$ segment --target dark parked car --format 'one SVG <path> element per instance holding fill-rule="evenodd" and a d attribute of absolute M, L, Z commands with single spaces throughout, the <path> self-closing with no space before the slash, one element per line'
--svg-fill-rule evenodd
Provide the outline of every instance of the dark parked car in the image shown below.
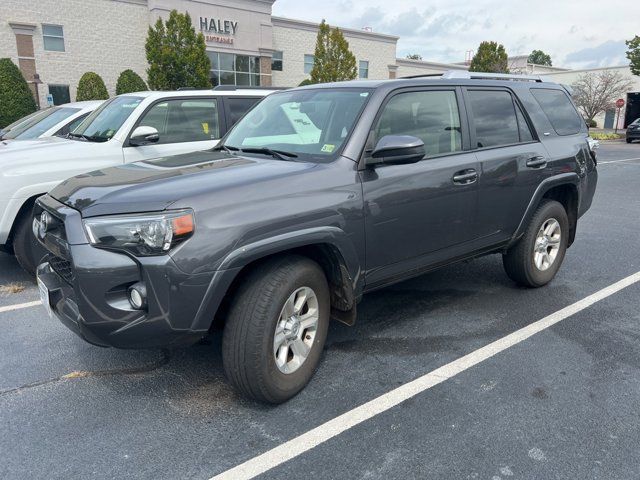
<path fill-rule="evenodd" d="M 635 140 L 640 140 L 640 117 L 627 126 L 626 135 L 626 143 L 630 143 Z"/>
<path fill-rule="evenodd" d="M 241 119 L 213 151 L 187 154 L 100 170 L 68 179 L 36 202 L 33 231 L 51 254 L 37 271 L 44 304 L 68 327 L 92 344 L 125 348 L 162 347 L 192 344 L 218 327 L 223 327 L 223 364 L 229 380 L 243 393 L 258 400 L 276 403 L 289 399 L 306 385 L 320 361 L 330 318 L 351 325 L 356 321 L 356 305 L 365 293 L 451 263 L 489 253 L 501 253 L 507 274 L 518 284 L 539 288 L 553 279 L 575 237 L 578 218 L 589 209 L 597 182 L 596 159 L 587 142 L 588 130 L 563 87 L 532 77 L 450 73 L 437 77 L 339 83 L 300 88 L 272 94 Z"/>

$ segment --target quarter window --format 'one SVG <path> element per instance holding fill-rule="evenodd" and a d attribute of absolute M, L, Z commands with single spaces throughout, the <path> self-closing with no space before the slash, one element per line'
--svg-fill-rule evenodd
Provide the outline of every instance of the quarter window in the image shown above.
<path fill-rule="evenodd" d="M 148 110 L 140 122 L 139 126 L 149 126 L 158 130 L 159 136 L 158 144 L 206 141 L 220 138 L 217 103 L 215 99 L 181 99 L 179 100 L 170 100 L 157 103 Z"/>
<path fill-rule="evenodd" d="M 312 69 L 313 69 L 315 59 L 314 55 L 309 55 L 305 54 L 304 57 L 304 73 L 306 74 L 310 74 Z"/>
<path fill-rule="evenodd" d="M 400 93 L 391 98 L 384 108 L 375 130 L 375 142 L 387 135 L 409 135 L 419 138 L 424 142 L 427 155 L 431 156 L 456 152 L 462 149 L 460 116 L 455 91 L 427 91 Z"/>
<path fill-rule="evenodd" d="M 281 51 L 276 51 L 272 53 L 272 58 L 271 67 L 272 71 L 282 71 L 283 69 L 283 52 Z"/>
<path fill-rule="evenodd" d="M 549 120 L 552 126 L 558 135 L 571 135 L 580 132 L 583 126 L 583 122 L 566 94 L 562 90 L 542 89 L 531 89 L 532 94 L 542 109 Z"/>
<path fill-rule="evenodd" d="M 520 133 L 514 103 L 511 94 L 505 91 L 473 90 L 468 92 L 471 105 L 472 115 L 475 125 L 477 148 L 483 148 L 520 143 Z"/>
<path fill-rule="evenodd" d="M 49 51 L 65 52 L 65 50 L 63 30 L 63 26 L 53 25 L 42 25 L 43 34 L 44 50 Z"/>
<path fill-rule="evenodd" d="M 369 62 L 367 61 L 359 61 L 359 78 L 363 79 L 367 79 L 368 78 L 369 68 Z"/>

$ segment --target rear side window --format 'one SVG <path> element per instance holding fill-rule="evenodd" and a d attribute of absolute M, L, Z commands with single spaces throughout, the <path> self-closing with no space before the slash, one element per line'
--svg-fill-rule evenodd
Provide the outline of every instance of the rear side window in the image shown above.
<path fill-rule="evenodd" d="M 468 91 L 476 135 L 477 148 L 483 148 L 514 144 L 520 143 L 520 130 L 515 107 L 511 94 L 505 91 L 473 90 Z"/>
<path fill-rule="evenodd" d="M 230 118 L 229 119 L 229 128 L 233 125 L 249 110 L 261 99 L 259 98 L 242 98 L 228 97 L 226 100 L 228 106 Z"/>
<path fill-rule="evenodd" d="M 558 135 L 571 135 L 580 132 L 583 122 L 567 95 L 562 90 L 542 89 L 531 89 L 532 94 L 546 115 L 554 129 Z"/>

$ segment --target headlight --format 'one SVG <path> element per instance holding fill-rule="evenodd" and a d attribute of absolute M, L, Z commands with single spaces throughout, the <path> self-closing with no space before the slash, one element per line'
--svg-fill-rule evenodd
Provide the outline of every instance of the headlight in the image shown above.
<path fill-rule="evenodd" d="M 91 218 L 83 220 L 84 226 L 91 244 L 100 247 L 126 250 L 138 256 L 147 256 L 164 254 L 177 244 L 191 236 L 194 230 L 194 223 L 193 212 L 189 210 L 173 211 L 173 212 L 111 216 Z"/>

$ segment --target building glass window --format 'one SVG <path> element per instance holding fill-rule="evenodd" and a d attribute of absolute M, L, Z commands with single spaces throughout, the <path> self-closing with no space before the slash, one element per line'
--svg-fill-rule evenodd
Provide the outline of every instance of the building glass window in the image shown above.
<path fill-rule="evenodd" d="M 210 78 L 213 86 L 224 85 L 260 86 L 260 58 L 255 56 L 239 55 L 224 53 L 212 52 L 210 51 L 206 53 L 209 56 L 211 64 Z"/>
<path fill-rule="evenodd" d="M 63 26 L 53 25 L 42 25 L 44 46 L 44 50 L 49 51 L 65 52 L 63 29 Z"/>
<path fill-rule="evenodd" d="M 276 51 L 272 53 L 272 58 L 271 67 L 272 71 L 282 71 L 283 69 L 283 52 L 281 51 Z"/>
<path fill-rule="evenodd" d="M 59 105 L 71 102 L 70 101 L 70 94 L 68 85 L 59 85 L 49 84 L 48 87 L 49 94 L 51 94 L 53 98 L 54 105 Z"/>
<path fill-rule="evenodd" d="M 368 61 L 359 61 L 359 78 L 364 79 L 368 79 L 369 63 Z"/>
<path fill-rule="evenodd" d="M 304 57 L 304 73 L 306 74 L 310 74 L 312 69 L 313 69 L 315 59 L 314 55 L 309 55 L 305 54 Z"/>

